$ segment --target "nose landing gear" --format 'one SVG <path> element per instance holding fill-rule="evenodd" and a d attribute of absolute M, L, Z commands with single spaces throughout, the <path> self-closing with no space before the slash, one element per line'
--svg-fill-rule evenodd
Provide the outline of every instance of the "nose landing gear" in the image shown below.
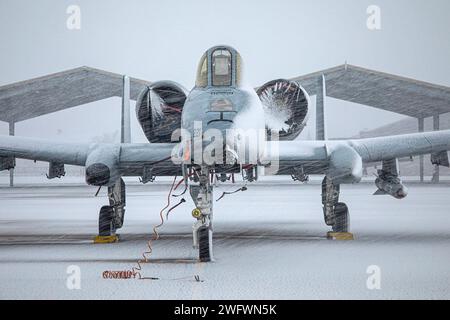
<path fill-rule="evenodd" d="M 199 260 L 202 262 L 206 262 L 213 261 L 213 246 L 212 242 L 213 236 L 212 220 L 213 214 L 213 188 L 208 177 L 210 173 L 206 170 L 202 170 L 201 174 L 199 177 L 199 185 L 190 185 L 190 193 L 196 207 L 192 212 L 192 216 L 197 220 L 193 226 L 193 244 L 194 248 L 198 249 L 199 255 Z"/>

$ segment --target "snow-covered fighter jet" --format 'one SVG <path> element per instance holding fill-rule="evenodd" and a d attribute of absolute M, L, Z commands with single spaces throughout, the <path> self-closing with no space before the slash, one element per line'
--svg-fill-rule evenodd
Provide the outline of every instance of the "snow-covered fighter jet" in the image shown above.
<path fill-rule="evenodd" d="M 435 159 L 440 159 L 439 164 L 448 166 L 447 152 L 450 148 L 450 130 L 357 140 L 327 141 L 307 141 L 295 140 L 306 124 L 309 104 L 309 95 L 297 82 L 282 79 L 270 81 L 256 90 L 246 83 L 241 56 L 236 50 L 228 46 L 216 46 L 206 51 L 199 63 L 195 87 L 189 92 L 176 82 L 164 81 L 153 83 L 144 89 L 137 100 L 136 114 L 149 143 L 141 144 L 131 143 L 128 138 L 122 143 L 99 143 L 89 144 L 63 143 L 29 138 L 0 136 L 0 170 L 14 169 L 15 158 L 27 159 L 50 162 L 49 177 L 58 177 L 64 174 L 64 164 L 86 166 L 86 182 L 90 185 L 107 187 L 110 205 L 101 207 L 99 217 L 99 240 L 115 241 L 116 230 L 123 226 L 125 207 L 125 186 L 122 176 L 139 176 L 144 184 L 153 180 L 155 176 L 180 176 L 196 205 L 192 213 L 196 221 L 193 228 L 194 244 L 199 250 L 199 260 L 210 261 L 213 257 L 212 251 L 213 185 L 211 181 L 212 174 L 225 182 L 233 174 L 242 173 L 244 179 L 250 182 L 257 180 L 259 171 L 265 170 L 265 174 L 289 174 L 296 180 L 305 181 L 310 174 L 326 175 L 322 183 L 322 202 L 325 223 L 332 228 L 335 237 L 349 235 L 349 212 L 347 206 L 339 200 L 340 185 L 360 182 L 364 163 L 383 162 L 376 181 L 377 194 L 387 194 L 400 199 L 407 195 L 407 190 L 399 177 L 397 158 L 428 154 L 432 154 Z"/>

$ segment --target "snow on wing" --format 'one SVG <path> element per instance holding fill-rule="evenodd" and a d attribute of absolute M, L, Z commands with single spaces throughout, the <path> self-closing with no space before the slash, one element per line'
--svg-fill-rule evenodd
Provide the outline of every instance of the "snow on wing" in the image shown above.
<path fill-rule="evenodd" d="M 409 134 L 394 136 L 371 138 L 349 141 L 350 145 L 359 153 L 364 162 L 372 162 L 419 155 L 437 153 L 450 150 L 450 130 L 443 130 L 441 131 Z"/>
<path fill-rule="evenodd" d="M 58 142 L 40 139 L 6 136 L 0 136 L 0 156 L 7 157 L 12 157 L 32 160 L 54 162 L 73 165 L 84 166 L 89 152 L 90 146 L 89 144 L 72 143 L 64 142 Z"/>
<path fill-rule="evenodd" d="M 450 150 L 450 130 L 444 130 L 440 131 L 420 133 L 354 140 L 306 141 L 298 140 L 294 141 L 268 142 L 266 155 L 263 160 L 273 165 L 275 162 L 279 167 L 277 174 L 292 174 L 294 169 L 301 167 L 304 173 L 309 174 L 323 174 L 328 172 L 330 166 L 330 162 L 334 161 L 339 162 L 346 161 L 355 157 L 354 151 L 361 157 L 362 162 L 376 162 L 398 158 L 428 154 L 435 154 Z"/>
<path fill-rule="evenodd" d="M 83 143 L 57 142 L 49 140 L 7 136 L 0 136 L 0 157 L 13 157 L 17 158 L 58 163 L 71 165 L 84 166 L 99 162 L 116 165 L 126 175 L 141 175 L 143 167 L 157 165 L 164 168 L 164 174 L 177 174 L 179 165 L 177 165 L 171 161 L 171 153 L 176 144 L 166 143 L 125 144 L 113 143 Z"/>

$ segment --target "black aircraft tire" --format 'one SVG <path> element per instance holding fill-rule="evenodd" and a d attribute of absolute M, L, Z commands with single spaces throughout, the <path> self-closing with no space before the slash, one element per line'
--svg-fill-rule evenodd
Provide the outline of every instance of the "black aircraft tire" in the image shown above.
<path fill-rule="evenodd" d="M 336 232 L 342 233 L 343 232 L 349 232 L 349 224 L 350 222 L 349 217 L 349 213 L 347 205 L 344 203 L 337 203 L 334 210 L 335 216 L 335 222 L 333 226 L 333 231 Z"/>
<path fill-rule="evenodd" d="M 100 208 L 99 219 L 99 236 L 108 236 L 113 235 L 115 231 L 114 226 L 114 220 L 113 222 L 114 213 L 113 208 L 110 206 L 104 206 Z"/>
<path fill-rule="evenodd" d="M 202 227 L 198 230 L 199 248 L 199 260 L 202 262 L 207 262 L 212 261 L 212 232 L 209 227 Z"/>

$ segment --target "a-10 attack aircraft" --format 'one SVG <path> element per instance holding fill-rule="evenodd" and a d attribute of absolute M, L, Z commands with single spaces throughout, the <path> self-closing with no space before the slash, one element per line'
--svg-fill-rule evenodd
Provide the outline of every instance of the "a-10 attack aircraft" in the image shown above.
<path fill-rule="evenodd" d="M 60 176 L 65 164 L 86 166 L 86 182 L 90 185 L 107 187 L 110 205 L 101 207 L 99 215 L 99 239 L 115 241 L 117 229 L 123 226 L 125 207 L 125 186 L 122 176 L 139 176 L 145 184 L 156 176 L 181 176 L 195 204 L 192 214 L 196 221 L 193 228 L 194 246 L 198 248 L 200 261 L 211 261 L 213 257 L 212 251 L 213 185 L 210 180 L 213 175 L 222 181 L 228 180 L 232 174 L 241 173 L 244 179 L 250 182 L 257 180 L 259 170 L 273 174 L 289 174 L 296 180 L 304 181 L 310 173 L 325 175 L 322 184 L 322 199 L 324 219 L 336 237 L 349 235 L 349 215 L 347 206 L 339 200 L 340 185 L 356 183 L 362 179 L 363 163 L 382 162 L 382 167 L 375 182 L 378 194 L 387 194 L 400 199 L 408 194 L 399 177 L 397 158 L 428 154 L 443 157 L 448 165 L 447 152 L 450 148 L 450 130 L 356 140 L 328 141 L 308 141 L 294 140 L 306 125 L 308 110 L 309 96 L 298 83 L 282 79 L 271 81 L 256 90 L 246 84 L 243 72 L 243 63 L 238 51 L 228 46 L 218 46 L 208 49 L 200 60 L 195 87 L 189 92 L 176 83 L 169 81 L 156 82 L 144 89 L 137 101 L 136 113 L 141 126 L 150 143 L 98 143 L 90 144 L 63 143 L 29 138 L 0 136 L 0 170 L 13 169 L 15 157 L 50 162 L 49 176 Z"/>

